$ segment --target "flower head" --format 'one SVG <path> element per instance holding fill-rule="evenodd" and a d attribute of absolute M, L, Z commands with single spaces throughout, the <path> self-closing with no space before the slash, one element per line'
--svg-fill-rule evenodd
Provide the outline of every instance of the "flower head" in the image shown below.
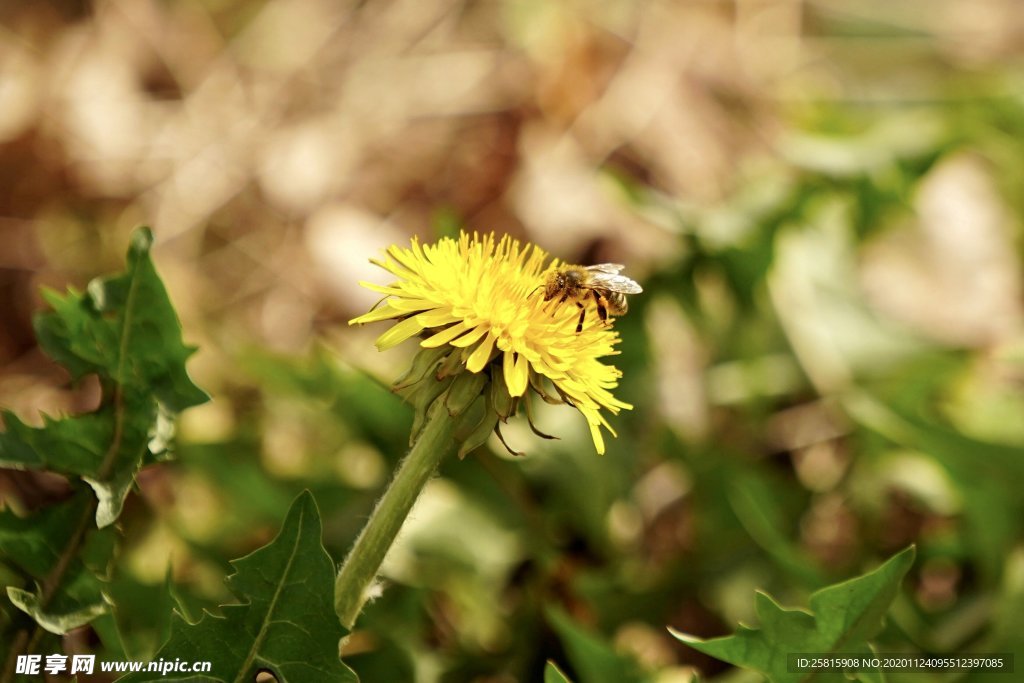
<path fill-rule="evenodd" d="M 573 302 L 544 301 L 543 285 L 547 274 L 560 266 L 555 260 L 546 267 L 547 253 L 531 244 L 524 247 L 506 235 L 497 241 L 493 235 L 479 236 L 462 233 L 457 241 L 447 237 L 432 245 L 422 245 L 413 237 L 411 248 L 389 247 L 383 261 L 372 261 L 399 278 L 387 287 L 363 282 L 359 284 L 386 296 L 379 307 L 350 321 L 350 325 L 393 319 L 399 321 L 376 340 L 381 351 L 421 334 L 420 347 L 433 351 L 429 357 L 431 365 L 484 374 L 492 384 L 491 412 L 504 420 L 530 387 L 548 402 L 564 402 L 576 407 L 586 419 L 598 453 L 605 452 L 600 426 L 614 433 L 602 414 L 602 408 L 612 413 L 633 407 L 611 395 L 622 373 L 599 359 L 617 353 L 618 334 L 595 313 L 593 300 L 584 304 L 588 309 L 582 329 L 578 331 L 579 309 Z M 502 394 L 511 404 L 511 411 L 500 409 Z M 560 401 L 545 389 L 549 382 L 555 389 Z"/>

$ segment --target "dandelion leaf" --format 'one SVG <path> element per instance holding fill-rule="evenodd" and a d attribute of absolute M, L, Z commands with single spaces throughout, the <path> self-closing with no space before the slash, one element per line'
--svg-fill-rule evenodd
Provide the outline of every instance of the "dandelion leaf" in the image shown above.
<path fill-rule="evenodd" d="M 45 509 L 27 518 L 21 518 L 8 511 L 0 511 L 0 556 L 27 576 L 25 586 L 7 586 L 7 596 L 14 605 L 34 618 L 43 628 L 52 633 L 61 634 L 86 623 L 108 610 L 102 592 L 116 541 L 113 529 L 95 530 L 87 493 L 83 492 L 68 501 Z M 68 555 L 68 548 L 73 547 L 72 538 L 79 534 L 87 534 L 77 554 Z M 52 585 L 48 579 L 57 567 L 68 564 L 60 582 Z"/>
<path fill-rule="evenodd" d="M 869 641 L 881 628 L 883 619 L 898 591 L 903 578 L 913 563 L 915 550 L 910 547 L 891 558 L 878 568 L 859 577 L 821 589 L 810 597 L 810 611 L 784 609 L 766 594 L 758 593 L 756 606 L 761 628 L 740 627 L 733 636 L 705 640 L 672 630 L 673 635 L 690 646 L 708 655 L 735 665 L 761 672 L 773 683 L 792 683 L 809 680 L 810 673 L 790 671 L 789 656 L 800 653 L 815 654 L 867 654 L 871 652 Z M 850 680 L 842 673 L 823 673 L 814 674 L 814 680 L 822 682 Z M 882 680 L 877 672 L 857 672 L 857 678 L 865 683 Z"/>
<path fill-rule="evenodd" d="M 93 372 L 125 389 L 144 390 L 174 412 L 206 402 L 208 396 L 192 382 L 185 369 L 185 362 L 195 349 L 182 344 L 180 324 L 163 284 L 155 269 L 149 253 L 153 238 L 151 231 L 144 227 L 133 234 L 127 257 L 127 271 L 115 276 L 93 280 L 84 294 L 70 291 L 66 296 L 47 291 L 46 298 L 53 311 L 36 317 L 35 330 L 40 344 L 51 357 L 69 369 L 76 378 Z"/>
<path fill-rule="evenodd" d="M 206 614 L 197 624 L 190 624 L 177 615 L 172 622 L 170 640 L 156 653 L 156 660 L 211 661 L 211 671 L 198 678 L 193 673 L 133 673 L 118 680 L 122 683 L 195 680 L 224 681 L 254 680 L 260 671 L 270 672 L 279 683 L 319 683 L 325 681 L 358 681 L 357 676 L 338 659 L 338 642 L 346 634 L 337 619 L 329 596 L 333 595 L 334 564 L 321 542 L 321 520 L 312 495 L 305 491 L 294 502 L 277 537 L 267 545 L 232 563 L 237 571 L 227 581 L 230 589 L 243 602 L 222 607 L 223 617 Z"/>
<path fill-rule="evenodd" d="M 34 322 L 39 343 L 50 356 L 69 369 L 75 379 L 91 373 L 99 377 L 103 393 L 100 407 L 94 412 L 61 419 L 45 418 L 42 428 L 29 427 L 11 413 L 3 413 L 6 430 L 0 434 L 0 467 L 43 469 L 84 479 L 94 490 L 99 501 L 96 511 L 96 525 L 102 528 L 115 522 L 138 469 L 144 464 L 165 458 L 173 431 L 173 416 L 182 409 L 204 402 L 209 397 L 189 380 L 184 363 L 193 350 L 182 343 L 180 325 L 149 254 L 153 234 L 142 228 L 133 237 L 124 274 L 92 281 L 85 295 L 71 291 L 65 296 L 50 292 L 45 296 L 53 310 L 39 315 Z"/>

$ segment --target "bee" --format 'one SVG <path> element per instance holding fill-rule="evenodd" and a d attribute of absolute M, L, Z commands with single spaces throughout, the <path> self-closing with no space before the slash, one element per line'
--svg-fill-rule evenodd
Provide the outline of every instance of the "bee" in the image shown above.
<path fill-rule="evenodd" d="M 643 291 L 638 283 L 619 273 L 625 267 L 620 264 L 606 263 L 588 266 L 565 265 L 552 272 L 544 285 L 544 301 L 549 301 L 558 297 L 559 304 L 572 299 L 580 310 L 579 319 L 576 330 L 577 335 L 582 331 L 586 310 L 584 303 L 588 296 L 593 296 L 601 322 L 607 322 L 609 315 L 617 316 L 625 314 L 628 310 L 626 295 L 639 293 Z"/>

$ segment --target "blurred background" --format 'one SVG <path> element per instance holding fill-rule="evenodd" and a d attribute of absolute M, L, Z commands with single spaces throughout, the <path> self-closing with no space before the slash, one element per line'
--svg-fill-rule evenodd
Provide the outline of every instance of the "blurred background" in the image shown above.
<path fill-rule="evenodd" d="M 495 444 L 442 466 L 387 562 L 388 588 L 363 616 L 346 659 L 365 681 L 536 682 L 548 658 L 578 681 L 758 680 L 682 646 L 665 626 L 710 638 L 753 622 L 755 588 L 800 607 L 814 589 L 864 571 L 912 542 L 919 556 L 880 640 L 881 651 L 1024 652 L 1024 338 L 1022 334 L 1021 221 L 1024 210 L 1024 7 L 1016 0 L 691 0 L 364 0 L 7 0 L 0 5 L 0 404 L 37 424 L 43 414 L 92 409 L 96 387 L 77 387 L 36 348 L 31 322 L 43 288 L 83 287 L 94 276 L 121 270 L 131 229 L 146 223 L 157 233 L 155 259 L 196 353 L 189 370 L 214 401 L 182 415 L 177 462 L 146 470 L 122 520 L 126 541 L 112 589 L 137 606 L 134 653 L 153 652 L 157 630 L 151 606 L 171 565 L 172 589 L 181 605 L 211 609 L 232 599 L 223 584 L 228 562 L 273 538 L 294 495 L 309 487 L 325 515 L 325 545 L 340 561 L 405 448 L 412 411 L 386 389 L 405 367 L 415 345 L 378 354 L 372 342 L 385 326 L 346 326 L 377 299 L 356 281 L 390 279 L 367 262 L 385 246 L 472 230 L 512 234 L 573 262 L 619 261 L 646 288 L 621 320 L 620 396 L 637 407 L 611 420 L 620 435 L 597 457 L 580 416 L 567 407 L 542 406 L 538 423 L 562 440 L 541 442 L 518 420 L 503 431 L 519 458 Z M 60 493 L 48 478 L 5 475 L 0 495 L 29 510 Z M 584 664 L 596 656 L 615 674 L 598 679 Z M 104 648 L 102 622 L 89 640 Z"/>

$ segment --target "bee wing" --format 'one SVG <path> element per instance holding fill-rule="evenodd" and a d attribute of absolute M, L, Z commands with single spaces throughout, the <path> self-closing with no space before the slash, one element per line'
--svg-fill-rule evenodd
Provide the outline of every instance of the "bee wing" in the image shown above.
<path fill-rule="evenodd" d="M 602 271 L 597 271 L 592 273 L 592 277 L 587 286 L 590 288 L 603 288 L 615 292 L 626 294 L 637 294 L 642 292 L 641 286 L 630 278 L 619 274 Z"/>
<path fill-rule="evenodd" d="M 625 266 L 621 264 L 611 263 L 605 263 L 592 265 L 586 267 L 587 270 L 596 273 L 600 273 L 615 274 L 623 270 Z"/>

